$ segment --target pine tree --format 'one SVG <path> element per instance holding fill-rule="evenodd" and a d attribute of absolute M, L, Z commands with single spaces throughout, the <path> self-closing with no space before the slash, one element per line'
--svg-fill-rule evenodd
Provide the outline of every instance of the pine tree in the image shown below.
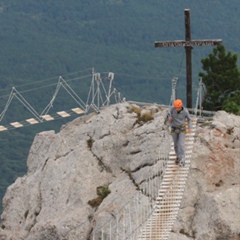
<path fill-rule="evenodd" d="M 226 49 L 222 44 L 213 49 L 213 52 L 206 58 L 201 60 L 203 67 L 202 67 L 205 72 L 200 72 L 199 75 L 202 79 L 206 87 L 207 91 L 204 100 L 203 105 L 204 109 L 209 110 L 215 111 L 219 110 L 223 110 L 237 114 L 240 114 L 240 72 L 238 68 L 237 63 L 238 58 L 237 55 L 230 52 L 226 53 Z"/>

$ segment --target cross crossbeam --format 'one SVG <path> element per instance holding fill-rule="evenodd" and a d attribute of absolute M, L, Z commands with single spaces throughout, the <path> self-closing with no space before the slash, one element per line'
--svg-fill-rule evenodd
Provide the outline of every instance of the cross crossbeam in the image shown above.
<path fill-rule="evenodd" d="M 222 40 L 220 39 L 217 39 L 213 40 L 196 40 L 186 41 L 182 40 L 170 41 L 163 41 L 155 42 L 155 47 L 186 47 L 203 46 L 210 46 L 219 45 L 219 42 L 220 44 Z"/>
<path fill-rule="evenodd" d="M 192 108 L 192 56 L 191 58 L 192 52 L 192 48 L 196 46 L 216 46 L 221 44 L 222 43 L 222 39 L 213 39 L 193 40 L 191 39 L 190 18 L 190 12 L 189 8 L 184 10 L 185 14 L 185 40 L 165 41 L 159 41 L 155 42 L 155 47 L 183 47 L 185 48 L 186 56 L 186 91 L 187 97 L 186 95 L 187 102 L 187 106 L 188 108 Z"/>

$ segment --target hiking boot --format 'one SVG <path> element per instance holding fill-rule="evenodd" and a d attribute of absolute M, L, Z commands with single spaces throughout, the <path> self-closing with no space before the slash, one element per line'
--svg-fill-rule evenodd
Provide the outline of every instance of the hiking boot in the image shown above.
<path fill-rule="evenodd" d="M 175 161 L 176 164 L 180 163 L 179 162 L 179 158 L 177 157 Z"/>
<path fill-rule="evenodd" d="M 184 167 L 185 165 L 185 161 L 183 160 L 181 160 L 179 164 L 180 167 Z"/>

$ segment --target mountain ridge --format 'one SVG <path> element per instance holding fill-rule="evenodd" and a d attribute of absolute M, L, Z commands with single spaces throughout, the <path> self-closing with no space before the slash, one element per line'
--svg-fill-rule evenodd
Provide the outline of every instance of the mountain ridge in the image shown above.
<path fill-rule="evenodd" d="M 53 131 L 45 131 L 37 134 L 31 147 L 27 161 L 28 171 L 24 176 L 20 177 L 8 188 L 3 200 L 4 210 L 1 219 L 0 240 L 17 240 L 21 238 L 27 240 L 85 240 L 94 237 L 102 239 L 102 235 L 108 239 L 119 234 L 119 239 L 124 239 L 131 230 L 138 229 L 140 222 L 148 216 L 150 206 L 154 207 L 154 197 L 167 166 L 171 141 L 171 136 L 163 125 L 167 110 L 155 105 L 140 106 L 126 102 L 106 107 L 98 114 L 94 114 L 77 118 L 67 124 L 57 133 Z M 197 126 L 189 173 L 178 215 L 169 239 L 189 240 L 198 239 L 220 239 L 239 240 L 240 221 L 239 193 L 240 151 L 240 116 L 229 114 L 223 111 L 219 111 L 211 118 L 202 119 Z M 175 171 L 182 171 L 178 167 Z M 101 195 L 102 188 L 105 194 Z"/>

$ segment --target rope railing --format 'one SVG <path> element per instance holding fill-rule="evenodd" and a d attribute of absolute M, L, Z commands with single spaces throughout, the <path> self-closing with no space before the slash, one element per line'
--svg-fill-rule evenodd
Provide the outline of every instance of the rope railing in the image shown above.
<path fill-rule="evenodd" d="M 162 130 L 160 137 L 160 145 L 158 157 L 154 163 L 151 167 L 151 171 L 149 175 L 145 181 L 139 184 L 136 189 L 136 193 L 128 198 L 128 199 L 118 211 L 109 213 L 107 218 L 102 225 L 97 225 L 99 224 L 98 219 L 101 215 L 102 211 L 105 211 L 109 206 L 113 204 L 112 202 L 99 212 L 96 212 L 92 221 L 92 228 L 93 230 L 90 234 L 89 239 L 94 240 L 121 240 L 125 239 L 134 240 L 138 239 L 139 234 L 141 234 L 141 230 L 144 225 L 147 221 L 153 212 L 157 198 L 160 185 L 161 185 L 164 173 L 167 166 L 167 161 L 169 157 L 169 151 L 171 142 L 167 130 Z M 116 196 L 114 201 L 121 198 L 121 194 Z"/>
<path fill-rule="evenodd" d="M 137 240 L 145 224 L 154 211 L 160 186 L 162 184 L 163 176 L 167 166 L 167 162 L 169 158 L 169 151 L 171 144 L 171 139 L 166 129 L 161 132 L 159 141 L 160 145 L 157 159 L 155 161 L 149 170 L 150 173 L 144 181 L 139 183 L 137 187 L 130 178 L 128 182 L 123 188 L 122 191 L 114 194 L 114 199 L 98 211 L 95 212 L 92 220 L 86 219 L 79 225 L 65 233 L 63 237 L 67 237 L 72 231 L 77 229 L 78 232 L 83 232 L 87 229 L 91 228 L 83 239 L 94 240 Z M 135 188 L 135 192 L 133 189 L 133 194 L 126 199 L 125 193 L 127 188 Z M 109 212 L 112 206 L 119 205 L 119 198 L 121 206 L 118 211 L 114 210 Z M 105 220 L 101 221 L 103 214 Z M 127 200 L 122 203 L 122 198 Z"/>

